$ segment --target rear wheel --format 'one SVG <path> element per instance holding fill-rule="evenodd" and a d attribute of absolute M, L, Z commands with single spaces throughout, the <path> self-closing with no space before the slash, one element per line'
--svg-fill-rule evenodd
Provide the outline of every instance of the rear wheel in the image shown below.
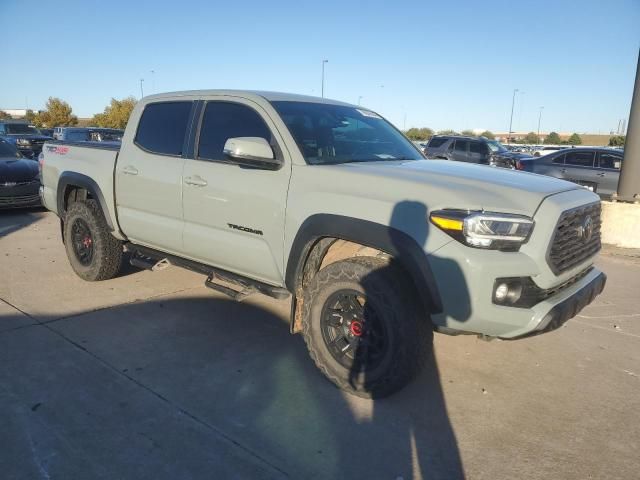
<path fill-rule="evenodd" d="M 69 208 L 65 216 L 63 231 L 66 251 L 71 265 L 76 274 L 83 279 L 89 281 L 96 281 L 110 279 L 117 275 L 121 264 L 123 252 L 122 243 L 111 235 L 103 214 L 95 200 L 89 200 L 73 203 Z"/>
<path fill-rule="evenodd" d="M 426 316 L 413 287 L 402 270 L 382 259 L 371 257 L 358 257 L 331 264 L 317 273 L 305 291 L 303 323 L 303 335 L 312 359 L 327 378 L 340 388 L 358 396 L 376 398 L 387 396 L 401 389 L 415 377 L 426 363 L 432 344 L 432 328 L 429 320 Z"/>

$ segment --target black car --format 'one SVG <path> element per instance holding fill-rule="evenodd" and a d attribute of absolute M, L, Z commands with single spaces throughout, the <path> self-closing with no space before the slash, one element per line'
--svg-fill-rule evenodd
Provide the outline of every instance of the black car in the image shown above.
<path fill-rule="evenodd" d="M 425 150 L 425 154 L 427 158 L 436 159 L 443 159 L 488 165 L 514 169 L 516 168 L 516 162 L 521 159 L 531 158 L 530 155 L 523 154 L 510 151 L 504 146 L 497 141 L 482 137 L 477 137 L 454 135 L 436 135 L 431 138 Z"/>
<path fill-rule="evenodd" d="M 0 209 L 5 208 L 10 208 L 40 206 L 39 187 L 40 187 L 38 161 L 24 157 L 14 146 L 3 140 L 0 140 Z"/>
<path fill-rule="evenodd" d="M 30 158 L 36 159 L 41 151 L 44 143 L 52 139 L 51 137 L 43 135 L 33 126 L 23 121 L 5 120 L 7 121 L 0 121 L 0 139 L 15 146 L 23 156 Z"/>

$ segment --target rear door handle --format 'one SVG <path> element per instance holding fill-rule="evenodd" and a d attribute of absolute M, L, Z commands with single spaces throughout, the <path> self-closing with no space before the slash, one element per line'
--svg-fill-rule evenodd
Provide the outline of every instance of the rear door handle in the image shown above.
<path fill-rule="evenodd" d="M 124 174 L 133 175 L 138 175 L 139 172 L 138 171 L 135 167 L 131 166 L 126 166 L 122 169 L 122 173 Z"/>
<path fill-rule="evenodd" d="M 597 176 L 601 177 L 605 177 L 605 173 L 604 172 L 600 172 L 596 174 L 598 175 Z"/>
<path fill-rule="evenodd" d="M 561 168 L 563 169 L 560 169 L 561 173 L 566 173 L 566 169 L 565 168 Z"/>
<path fill-rule="evenodd" d="M 202 187 L 208 185 L 208 182 L 204 179 L 197 175 L 196 176 L 190 177 L 185 177 L 184 179 L 184 183 L 188 185 Z"/>

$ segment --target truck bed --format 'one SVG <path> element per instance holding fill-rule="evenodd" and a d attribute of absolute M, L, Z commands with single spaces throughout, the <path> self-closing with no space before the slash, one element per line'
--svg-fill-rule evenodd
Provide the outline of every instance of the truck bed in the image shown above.
<path fill-rule="evenodd" d="M 58 213 L 65 200 L 65 185 L 72 179 L 80 179 L 90 186 L 98 189 L 99 200 L 103 207 L 108 222 L 112 225 L 117 225 L 114 194 L 114 171 L 120 148 L 120 142 L 84 142 L 58 141 L 54 140 L 44 143 L 41 161 L 42 200 L 46 208 Z"/>

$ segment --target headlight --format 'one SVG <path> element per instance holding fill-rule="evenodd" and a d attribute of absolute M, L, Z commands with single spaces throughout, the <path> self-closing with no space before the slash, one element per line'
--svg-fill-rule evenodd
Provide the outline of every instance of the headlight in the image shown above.
<path fill-rule="evenodd" d="M 518 250 L 520 246 L 528 240 L 534 225 L 533 220 L 525 216 L 484 212 L 472 212 L 457 210 L 440 210 L 431 213 L 430 220 L 435 225 L 458 241 L 472 247 L 479 248 L 512 251 Z"/>
<path fill-rule="evenodd" d="M 20 145 L 26 146 L 30 145 L 30 141 L 28 139 L 24 139 L 18 138 L 16 141 L 17 144 Z"/>

